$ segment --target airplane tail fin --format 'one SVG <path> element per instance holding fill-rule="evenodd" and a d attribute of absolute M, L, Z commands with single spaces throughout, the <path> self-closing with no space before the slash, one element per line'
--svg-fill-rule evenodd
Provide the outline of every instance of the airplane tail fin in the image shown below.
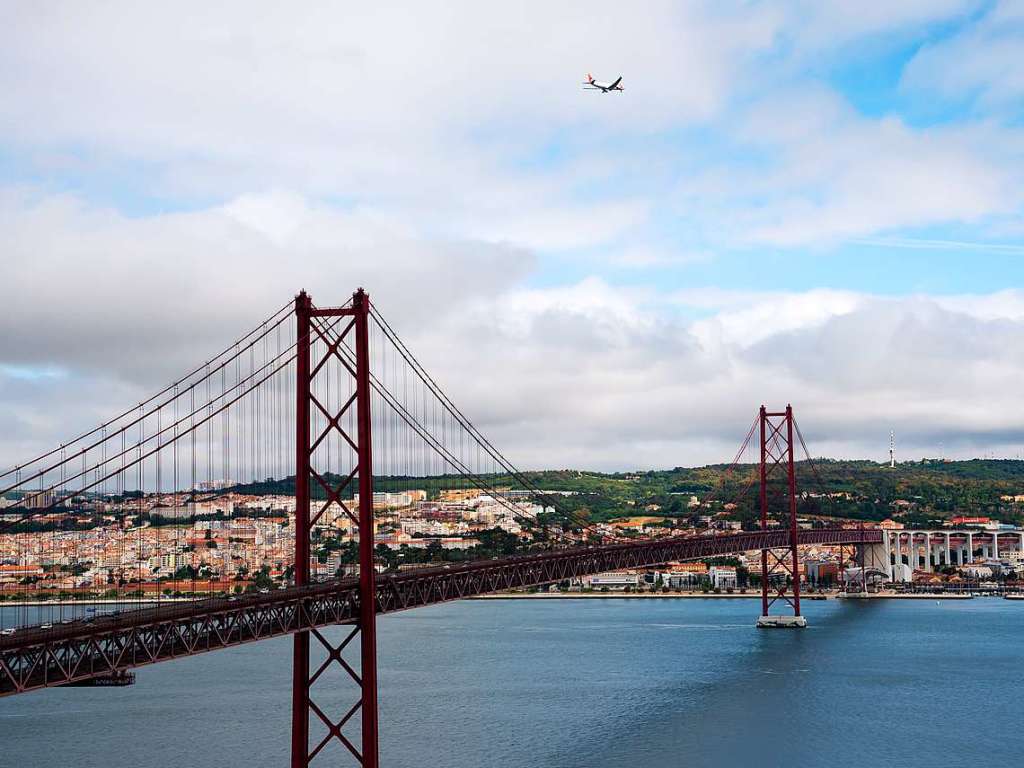
<path fill-rule="evenodd" d="M 593 77 L 592 77 L 591 73 L 587 73 L 587 79 L 589 83 L 593 83 L 594 81 Z"/>

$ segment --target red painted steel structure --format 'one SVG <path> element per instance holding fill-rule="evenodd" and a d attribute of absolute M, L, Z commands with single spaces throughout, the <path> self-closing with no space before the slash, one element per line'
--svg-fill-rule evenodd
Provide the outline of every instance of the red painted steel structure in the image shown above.
<path fill-rule="evenodd" d="M 783 526 L 789 533 L 785 555 L 779 556 L 774 549 L 761 549 L 761 570 L 762 616 L 767 617 L 772 606 L 777 600 L 783 600 L 791 607 L 794 616 L 800 616 L 800 584 L 797 546 L 798 538 L 796 492 L 793 435 L 793 414 L 791 404 L 783 412 L 769 412 L 763 404 L 760 409 L 760 523 L 762 531 L 768 531 L 770 521 Z"/>
<path fill-rule="evenodd" d="M 342 643 L 337 646 L 314 627 L 294 634 L 293 679 L 292 768 L 305 768 L 333 740 L 340 741 L 361 765 L 372 768 L 379 765 L 376 640 L 376 605 L 369 370 L 369 296 L 360 288 L 346 307 L 316 308 L 304 290 L 296 297 L 297 351 L 295 586 L 304 587 L 310 583 L 310 537 L 313 526 L 333 502 L 357 525 L 359 542 L 358 618 Z M 332 663 L 340 665 L 359 688 L 359 698 L 339 721 L 332 719 L 311 697 L 311 688 Z M 356 465 L 337 488 L 328 483 L 329 468 L 319 472 L 312 464 L 316 450 L 335 430 L 356 451 Z M 333 357 L 354 378 L 355 392 L 334 414 L 313 394 L 312 383 Z M 352 318 L 335 339 L 328 338 L 314 318 Z M 310 481 L 313 477 L 326 494 L 326 500 L 314 517 L 310 516 Z M 310 635 L 327 651 L 327 658 L 314 673 L 310 674 Z M 310 747 L 310 711 L 324 724 L 328 732 L 316 746 Z M 355 479 L 358 483 L 358 515 L 352 514 L 341 495 Z M 358 634 L 360 642 L 360 662 L 358 672 L 342 655 Z M 327 426 L 314 440 L 310 431 L 310 416 L 315 407 L 326 418 Z M 358 748 L 343 730 L 358 712 L 361 724 L 361 740 Z M 355 439 L 342 428 L 343 418 L 355 407 L 357 428 Z M 355 370 L 343 359 L 338 349 L 347 339 L 355 350 Z M 317 336 L 324 344 L 323 356 L 311 367 L 310 354 Z"/>

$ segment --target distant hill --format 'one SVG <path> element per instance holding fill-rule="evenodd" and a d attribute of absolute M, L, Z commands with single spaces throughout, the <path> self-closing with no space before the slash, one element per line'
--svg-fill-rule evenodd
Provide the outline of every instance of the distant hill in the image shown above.
<path fill-rule="evenodd" d="M 805 461 L 796 463 L 797 490 L 801 495 L 800 514 L 875 520 L 896 516 L 914 524 L 943 519 L 956 514 L 989 516 L 1008 522 L 1024 523 L 1024 505 L 1002 501 L 1000 497 L 1024 494 L 1024 461 L 1010 460 L 924 461 L 898 463 L 895 468 L 872 461 L 815 459 L 812 465 Z M 583 470 L 524 471 L 524 475 L 533 486 L 550 491 L 573 491 L 574 495 L 558 497 L 558 507 L 599 521 L 650 509 L 660 515 L 683 518 L 709 513 L 707 508 L 687 506 L 692 495 L 702 502 L 712 501 L 714 511 L 739 498 L 737 506 L 728 516 L 749 522 L 756 516 L 756 483 L 742 496 L 743 489 L 756 477 L 757 464 L 739 465 L 727 476 L 728 465 L 718 464 L 698 467 L 636 472 L 605 473 Z M 463 477 L 450 475 L 429 477 L 374 477 L 375 490 L 393 492 L 411 488 L 425 488 L 432 497 L 440 490 L 470 486 Z M 237 486 L 238 491 L 250 493 L 294 493 L 294 478 Z M 507 475 L 487 475 L 482 480 L 492 487 L 523 487 Z M 325 497 L 314 482 L 314 497 Z M 342 478 L 330 478 L 335 484 Z"/>

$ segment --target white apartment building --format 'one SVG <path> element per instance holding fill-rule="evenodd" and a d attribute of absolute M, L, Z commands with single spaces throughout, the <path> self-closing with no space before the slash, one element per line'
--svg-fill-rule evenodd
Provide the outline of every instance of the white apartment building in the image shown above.
<path fill-rule="evenodd" d="M 596 574 L 589 577 L 589 585 L 592 589 L 599 590 L 606 588 L 610 591 L 623 591 L 628 588 L 635 588 L 639 586 L 642 575 L 635 573 L 609 572 L 607 573 Z"/>
<path fill-rule="evenodd" d="M 724 589 L 735 588 L 737 585 L 737 572 L 735 567 L 727 566 L 713 566 L 709 568 L 708 575 L 713 588 Z"/>

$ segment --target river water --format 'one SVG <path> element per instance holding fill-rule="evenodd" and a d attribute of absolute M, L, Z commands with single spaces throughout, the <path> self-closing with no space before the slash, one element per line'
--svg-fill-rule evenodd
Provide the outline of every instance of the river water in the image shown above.
<path fill-rule="evenodd" d="M 628 766 L 904 766 L 1014 766 L 1024 764 L 1024 733 L 1019 725 L 1024 689 L 1024 602 L 981 597 L 970 601 L 901 600 L 807 602 L 808 630 L 755 630 L 758 601 L 733 599 L 465 601 L 383 617 L 379 623 L 381 762 L 387 768 L 423 766 L 597 768 Z M 132 687 L 55 689 L 0 699 L 0 766 L 104 768 L 181 765 L 244 768 L 288 765 L 291 639 L 280 639 L 141 668 Z M 338 720 L 352 701 L 341 676 L 331 672 L 317 683 L 313 698 Z M 313 765 L 347 765 L 336 752 Z"/>

